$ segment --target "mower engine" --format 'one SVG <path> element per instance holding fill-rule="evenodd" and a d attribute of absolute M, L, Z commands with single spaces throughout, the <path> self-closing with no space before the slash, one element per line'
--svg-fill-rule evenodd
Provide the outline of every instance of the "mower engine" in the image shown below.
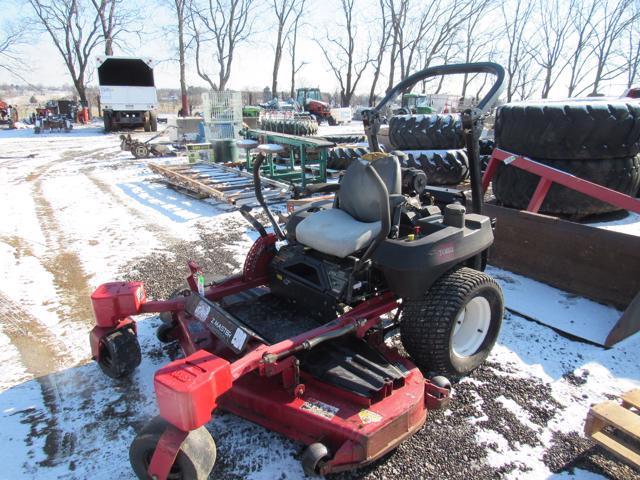
<path fill-rule="evenodd" d="M 281 247 L 272 262 L 270 268 L 270 289 L 275 295 L 290 299 L 293 303 L 304 307 L 307 314 L 325 322 L 335 318 L 337 312 L 342 310 L 350 277 L 357 262 L 357 258 L 351 257 L 341 259 L 305 251 L 304 247 L 300 243 Z M 362 301 L 372 295 L 375 291 L 375 287 L 380 284 L 381 279 L 372 278 L 371 270 L 366 270 L 355 274 L 353 282 L 353 289 L 355 293 L 350 303 Z"/>

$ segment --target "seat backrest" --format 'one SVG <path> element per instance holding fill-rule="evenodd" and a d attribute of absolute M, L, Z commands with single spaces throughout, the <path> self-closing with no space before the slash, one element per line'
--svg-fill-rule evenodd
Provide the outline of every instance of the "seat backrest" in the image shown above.
<path fill-rule="evenodd" d="M 380 215 L 381 210 L 380 206 L 381 196 L 379 190 L 376 174 L 382 179 L 387 191 L 385 201 L 389 202 L 388 195 L 401 192 L 401 171 L 397 158 L 390 156 L 375 159 L 371 162 L 361 159 L 354 160 L 346 171 L 341 181 L 338 206 L 357 220 L 363 222 L 373 222 L 381 220 Z"/>
<path fill-rule="evenodd" d="M 401 194 L 401 180 L 402 176 L 400 164 L 398 158 L 390 155 L 382 156 L 376 159 L 371 162 L 373 167 L 384 182 L 390 195 L 397 194 Z"/>

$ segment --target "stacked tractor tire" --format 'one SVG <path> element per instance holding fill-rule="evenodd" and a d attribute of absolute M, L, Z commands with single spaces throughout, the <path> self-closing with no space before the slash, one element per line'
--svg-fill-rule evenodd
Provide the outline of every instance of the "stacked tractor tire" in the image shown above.
<path fill-rule="evenodd" d="M 587 99 L 581 100 L 507 104 L 498 109 L 495 127 L 496 144 L 498 148 L 528 157 L 546 165 L 629 195 L 637 195 L 640 184 L 640 102 L 617 100 L 600 100 Z M 620 210 L 616 207 L 554 183 L 550 189 L 540 209 L 541 213 L 577 218 Z M 525 210 L 539 181 L 539 177 L 513 166 L 500 164 L 493 179 L 493 192 L 497 200 L 505 206 Z"/>
<path fill-rule="evenodd" d="M 431 114 L 427 115 L 399 115 L 391 118 L 389 124 L 389 141 L 394 149 L 402 151 L 405 155 L 400 155 L 403 166 L 421 169 L 425 172 L 430 185 L 454 185 L 462 182 L 468 178 L 469 172 L 469 162 L 463 139 L 461 120 L 458 115 L 446 114 Z"/>
<path fill-rule="evenodd" d="M 309 118 L 277 119 L 264 118 L 261 122 L 261 129 L 276 132 L 294 135 L 305 136 L 316 135 L 318 130 L 318 124 L 316 120 Z"/>

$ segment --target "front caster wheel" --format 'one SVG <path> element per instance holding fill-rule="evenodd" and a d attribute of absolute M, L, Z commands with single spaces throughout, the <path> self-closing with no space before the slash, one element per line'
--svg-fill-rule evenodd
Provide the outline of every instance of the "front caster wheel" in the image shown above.
<path fill-rule="evenodd" d="M 216 446 L 213 439 L 204 426 L 190 432 L 182 444 L 169 474 L 168 479 L 185 480 L 206 480 L 214 466 L 216 458 Z M 156 447 L 161 436 L 169 424 L 160 417 L 156 417 L 144 427 L 132 443 L 129 452 L 130 462 L 135 473 L 139 479 L 149 480 L 151 478 L 147 472 Z"/>
<path fill-rule="evenodd" d="M 326 446 L 321 443 L 313 443 L 306 448 L 301 457 L 301 463 L 305 474 L 312 476 L 319 475 L 322 463 L 329 459 L 329 452 Z"/>
<path fill-rule="evenodd" d="M 101 339 L 99 344 L 100 352 L 98 363 L 102 371 L 108 376 L 115 379 L 130 375 L 141 362 L 141 352 L 139 343 L 136 335 L 132 329 L 124 327 L 112 332 Z"/>
<path fill-rule="evenodd" d="M 448 375 L 455 378 L 469 373 L 478 367 L 489 355 L 498 336 L 503 317 L 504 303 L 501 289 L 491 277 L 481 272 L 466 267 L 462 267 L 443 274 L 422 298 L 404 300 L 402 317 L 400 327 L 402 344 L 418 367 L 424 372 L 433 372 L 440 375 Z"/>
<path fill-rule="evenodd" d="M 170 343 L 176 340 L 175 331 L 176 326 L 166 323 L 161 323 L 158 327 L 156 331 L 156 335 L 159 341 L 163 343 Z"/>

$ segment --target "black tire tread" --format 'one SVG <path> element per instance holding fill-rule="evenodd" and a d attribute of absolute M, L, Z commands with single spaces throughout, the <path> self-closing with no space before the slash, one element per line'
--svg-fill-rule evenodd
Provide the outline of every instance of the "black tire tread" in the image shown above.
<path fill-rule="evenodd" d="M 308 119 L 264 119 L 261 123 L 261 128 L 264 130 L 271 131 L 293 135 L 306 136 L 316 135 L 318 130 L 318 124 L 316 120 Z"/>
<path fill-rule="evenodd" d="M 496 144 L 503 150 L 540 159 L 559 160 L 625 158 L 637 155 L 640 151 L 640 103 L 622 100 L 596 100 L 592 99 L 578 100 L 573 99 L 569 101 L 560 101 L 529 103 L 516 103 L 503 105 L 497 111 L 495 127 Z"/>
<path fill-rule="evenodd" d="M 402 344 L 418 367 L 425 372 L 435 372 L 440 375 L 455 377 L 468 373 L 478 366 L 463 372 L 455 370 L 450 360 L 450 333 L 452 321 L 465 301 L 474 290 L 487 286 L 501 290 L 495 280 L 485 273 L 466 267 L 460 267 L 445 274 L 436 281 L 425 295 L 421 298 L 403 300 L 403 311 L 400 326 Z M 487 357 L 496 341 L 499 331 L 499 324 L 498 329 L 481 356 L 483 361 Z M 499 318 L 502 319 L 502 311 Z"/>
<path fill-rule="evenodd" d="M 104 350 L 101 353 L 101 358 L 98 363 L 102 371 L 108 376 L 115 379 L 127 376 L 133 372 L 141 363 L 141 353 L 140 346 L 135 333 L 129 327 L 125 327 L 112 332 L 105 337 L 101 343 L 100 348 L 108 350 L 108 353 L 111 357 L 112 361 L 108 365 L 104 360 Z"/>
<path fill-rule="evenodd" d="M 214 465 L 217 455 L 215 442 L 206 428 L 202 426 L 195 430 L 190 431 L 183 443 L 175 461 L 181 462 L 189 468 L 186 477 L 195 480 L 207 480 Z M 160 437 L 168 424 L 161 417 L 157 417 L 150 422 L 150 426 L 144 428 L 136 437 L 129 448 L 129 456 L 132 467 L 138 478 L 143 479 L 149 478 L 145 468 L 145 462 L 141 460 L 151 448 L 155 449 Z"/>
<path fill-rule="evenodd" d="M 315 139 L 324 140 L 334 143 L 338 145 L 350 144 L 366 142 L 366 135 L 324 135 L 314 137 Z"/>
<path fill-rule="evenodd" d="M 331 148 L 328 151 L 327 168 L 337 170 L 346 170 L 353 160 L 357 159 L 370 152 L 368 147 L 353 145 L 344 145 Z"/>
<path fill-rule="evenodd" d="M 541 163 L 572 174 L 584 179 L 633 196 L 640 186 L 640 156 L 620 159 L 569 160 L 537 160 Z M 619 208 L 557 184 L 553 184 L 540 208 L 541 213 L 579 218 L 591 215 L 606 213 L 620 210 Z M 507 207 L 522 209 L 526 209 L 539 181 L 539 177 L 513 166 L 505 165 L 501 163 L 498 168 L 492 182 L 493 192 L 497 200 Z"/>
<path fill-rule="evenodd" d="M 405 158 L 401 157 L 402 167 L 417 168 L 423 170 L 427 176 L 427 181 L 429 185 L 455 185 L 460 183 L 467 179 L 469 175 L 469 162 L 465 149 L 457 150 L 404 150 Z"/>
<path fill-rule="evenodd" d="M 452 114 L 430 114 L 426 115 L 403 115 L 391 117 L 389 124 L 389 139 L 391 144 L 395 149 L 404 150 L 436 150 L 459 149 L 464 147 L 464 142 L 460 117 Z"/>

